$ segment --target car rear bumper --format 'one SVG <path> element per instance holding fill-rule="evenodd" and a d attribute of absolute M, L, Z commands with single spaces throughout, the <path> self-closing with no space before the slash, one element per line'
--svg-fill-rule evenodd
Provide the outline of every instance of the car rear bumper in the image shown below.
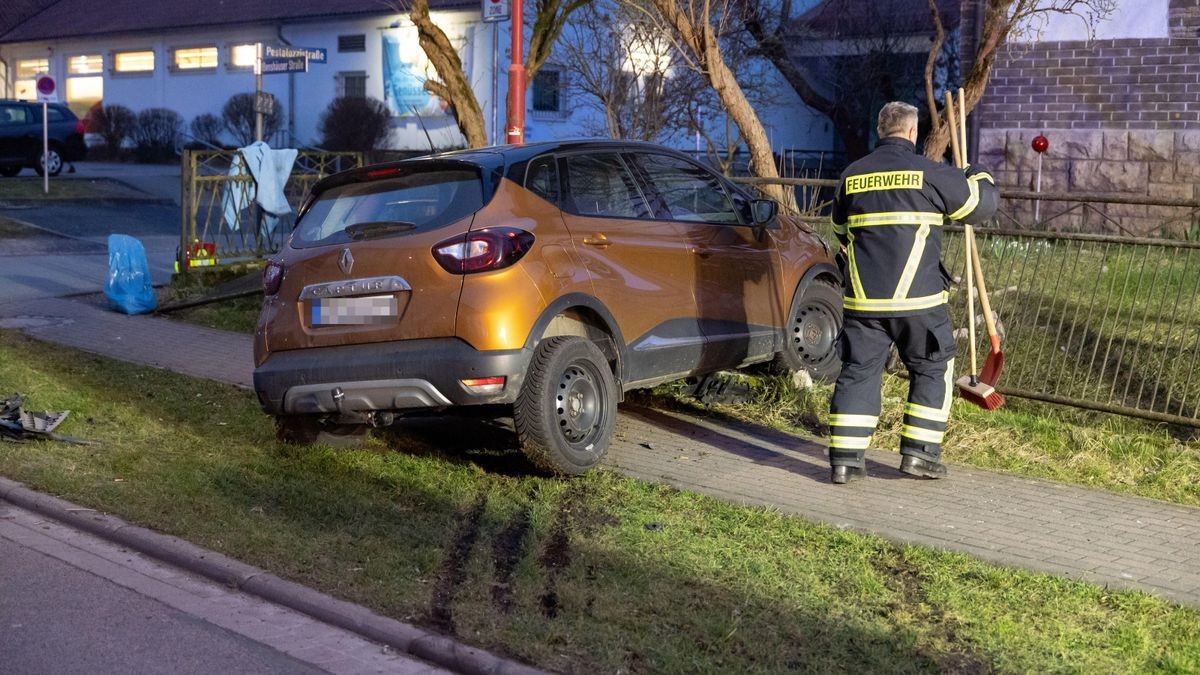
<path fill-rule="evenodd" d="M 453 406 L 514 403 L 531 357 L 530 350 L 478 351 L 458 338 L 436 338 L 293 350 L 273 353 L 254 371 L 254 386 L 264 410 L 270 414 L 330 414 Z M 507 379 L 504 389 L 498 393 L 476 394 L 468 390 L 459 380 L 504 375 Z M 344 394 L 339 404 L 334 397 L 335 388 Z"/>

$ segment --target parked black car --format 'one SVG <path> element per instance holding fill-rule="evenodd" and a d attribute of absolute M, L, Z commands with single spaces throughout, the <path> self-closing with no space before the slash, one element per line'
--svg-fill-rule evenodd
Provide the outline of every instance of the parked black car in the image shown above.
<path fill-rule="evenodd" d="M 17 175 L 24 167 L 32 168 L 40 175 L 42 171 L 42 104 L 34 102 L 0 99 L 0 176 L 9 177 Z M 59 175 L 65 162 L 74 162 L 83 159 L 86 153 L 86 146 L 84 142 L 84 124 L 66 105 L 55 103 L 48 104 L 49 138 L 48 170 L 51 176 Z"/>

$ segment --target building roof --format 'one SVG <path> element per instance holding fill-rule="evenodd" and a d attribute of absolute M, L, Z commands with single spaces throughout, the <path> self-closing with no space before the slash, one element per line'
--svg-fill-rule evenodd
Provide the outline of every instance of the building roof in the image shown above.
<path fill-rule="evenodd" d="M 797 18 L 793 25 L 793 34 L 839 38 L 856 38 L 926 34 L 933 34 L 935 29 L 926 0 L 825 0 Z M 947 32 L 954 30 L 960 24 L 962 0 L 937 0 L 943 26 Z"/>
<path fill-rule="evenodd" d="M 156 2 L 141 0 L 106 0 L 102 4 L 91 0 L 2 0 L 0 6 L 0 44 L 107 34 L 166 30 L 236 24 L 281 22 L 361 16 L 382 16 L 399 14 L 397 3 L 386 0 L 204 0 L 160 0 Z M 478 0 L 429 0 L 433 9 L 478 7 Z"/>

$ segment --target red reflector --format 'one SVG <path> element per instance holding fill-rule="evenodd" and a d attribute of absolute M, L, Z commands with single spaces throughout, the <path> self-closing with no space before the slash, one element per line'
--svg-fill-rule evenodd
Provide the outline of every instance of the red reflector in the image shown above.
<path fill-rule="evenodd" d="M 476 394 L 489 393 L 495 393 L 503 390 L 506 383 L 506 376 L 494 376 L 492 377 L 460 379 L 460 383 L 469 391 Z"/>
<path fill-rule="evenodd" d="M 76 133 L 82 135 L 87 133 L 87 126 L 83 120 L 79 120 L 76 125 Z"/>
<path fill-rule="evenodd" d="M 369 178 L 377 178 L 394 175 L 399 173 L 400 169 L 395 167 L 389 168 L 377 169 L 366 172 Z"/>

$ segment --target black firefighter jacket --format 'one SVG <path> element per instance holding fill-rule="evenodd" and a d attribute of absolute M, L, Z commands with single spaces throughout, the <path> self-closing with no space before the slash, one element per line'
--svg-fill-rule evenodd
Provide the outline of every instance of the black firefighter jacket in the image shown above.
<path fill-rule="evenodd" d="M 964 171 L 947 164 L 937 163 L 915 153 L 915 146 L 904 138 L 890 137 L 880 140 L 875 151 L 852 164 L 844 171 L 832 211 L 835 232 L 845 248 L 844 310 L 847 315 L 875 317 L 909 316 L 927 311 L 946 303 L 951 278 L 940 262 L 943 221 L 947 219 L 978 225 L 992 218 L 999 201 L 992 175 L 972 167 Z"/>

